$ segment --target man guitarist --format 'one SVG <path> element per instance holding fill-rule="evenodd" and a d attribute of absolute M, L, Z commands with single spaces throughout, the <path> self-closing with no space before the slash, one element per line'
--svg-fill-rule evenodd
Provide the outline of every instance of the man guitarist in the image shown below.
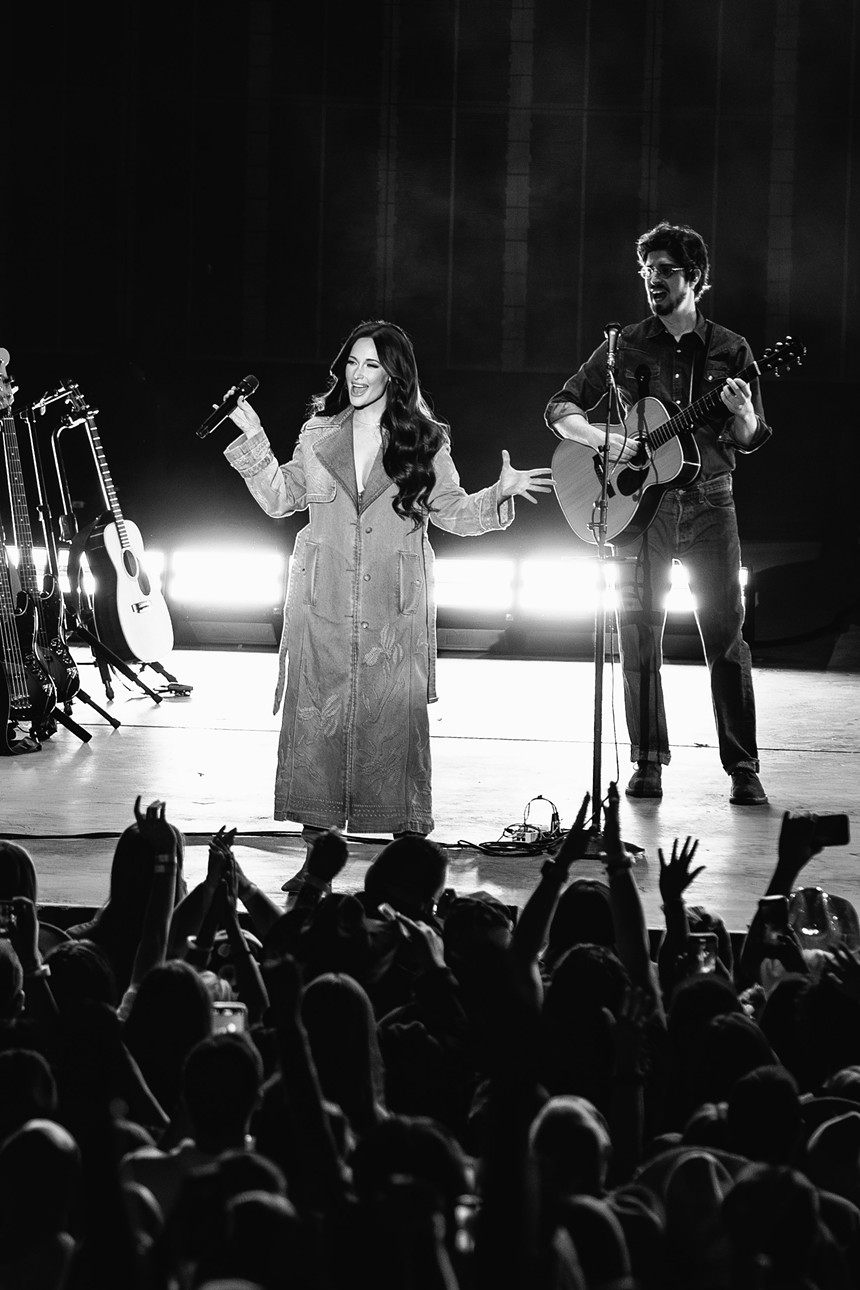
<path fill-rule="evenodd" d="M 772 434 L 764 419 L 757 378 L 750 384 L 736 376 L 754 361 L 745 338 L 705 319 L 697 304 L 709 285 L 709 255 L 704 239 L 688 226 L 661 222 L 637 239 L 637 254 L 651 316 L 618 332 L 615 374 L 620 396 L 630 406 L 646 392 L 669 407 L 684 408 L 712 389 L 720 392 L 710 405 L 717 410 L 691 427 L 689 454 L 694 465 L 662 490 L 654 517 L 626 550 L 635 559 L 634 574 L 621 593 L 620 632 L 627 723 L 636 769 L 625 791 L 632 798 L 662 797 L 662 767 L 671 761 L 661 679 L 664 604 L 673 558 L 683 563 L 696 604 L 696 618 L 709 670 L 721 761 L 731 780 L 730 803 L 759 806 L 768 801 L 760 780 L 750 653 L 742 637 L 743 605 L 739 578 L 740 548 L 732 491 L 736 454 L 755 451 Z M 558 436 L 601 450 L 606 426 L 590 425 L 585 412 L 597 403 L 607 388 L 607 344 L 606 340 L 548 403 L 545 420 Z M 624 462 L 642 466 L 643 452 L 627 421 L 609 434 L 609 464 Z"/>

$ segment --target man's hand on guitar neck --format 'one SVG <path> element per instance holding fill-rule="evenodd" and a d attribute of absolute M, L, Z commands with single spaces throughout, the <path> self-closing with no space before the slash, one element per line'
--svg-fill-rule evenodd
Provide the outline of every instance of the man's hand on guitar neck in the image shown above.
<path fill-rule="evenodd" d="M 735 442 L 743 447 L 748 445 L 754 437 L 758 426 L 758 419 L 752 401 L 750 385 L 742 379 L 729 377 L 720 392 L 720 397 L 733 418 L 731 425 L 731 435 Z"/>
<path fill-rule="evenodd" d="M 554 421 L 552 428 L 559 437 L 572 440 L 599 452 L 603 449 L 606 438 L 605 425 L 591 424 L 584 414 L 571 412 Z M 609 430 L 609 465 L 631 460 L 636 454 L 638 449 L 638 441 L 627 434 Z"/>

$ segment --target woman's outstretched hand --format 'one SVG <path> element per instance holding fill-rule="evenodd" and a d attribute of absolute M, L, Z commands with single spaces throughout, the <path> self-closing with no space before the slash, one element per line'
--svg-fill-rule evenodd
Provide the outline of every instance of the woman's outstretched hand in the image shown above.
<path fill-rule="evenodd" d="M 499 479 L 499 495 L 500 499 L 516 496 L 522 496 L 532 503 L 536 503 L 538 499 L 532 496 L 532 492 L 543 493 L 552 491 L 552 473 L 550 468 L 539 468 L 527 470 L 517 470 L 511 466 L 510 456 L 507 450 L 502 450 L 502 468 Z"/>

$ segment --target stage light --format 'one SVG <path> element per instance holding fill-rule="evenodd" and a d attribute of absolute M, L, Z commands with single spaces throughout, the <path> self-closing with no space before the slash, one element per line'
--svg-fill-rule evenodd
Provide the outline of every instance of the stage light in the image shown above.
<path fill-rule="evenodd" d="M 593 617 L 602 582 L 605 587 L 605 606 L 610 613 L 617 606 L 617 571 L 613 562 L 584 557 L 562 557 L 548 555 L 529 558 L 519 562 L 516 601 L 516 614 L 518 618 L 532 618 L 573 621 Z"/>
<path fill-rule="evenodd" d="M 507 559 L 451 559 L 440 557 L 435 561 L 435 585 L 437 606 L 441 609 L 472 609 L 479 613 L 493 611 L 508 613 L 513 606 L 515 561 Z"/>
<path fill-rule="evenodd" d="M 60 592 L 65 596 L 71 593 L 67 575 L 69 552 L 68 547 L 61 547 L 57 553 Z M 40 584 L 49 571 L 47 549 L 40 547 L 34 547 L 31 554 L 32 561 Z M 84 591 L 90 596 L 94 595 L 95 585 L 84 556 L 81 567 L 81 578 Z M 7 549 L 11 566 L 18 567 L 20 556 L 19 548 L 12 543 Z"/>
<path fill-rule="evenodd" d="M 280 608 L 284 599 L 285 559 L 283 553 L 275 549 L 208 546 L 204 548 L 182 548 L 173 552 L 169 562 L 165 587 L 165 596 L 170 604 L 214 609 L 243 610 L 255 607 Z"/>
<path fill-rule="evenodd" d="M 696 600 L 690 589 L 688 576 L 682 562 L 673 562 L 671 574 L 671 587 L 664 603 L 666 609 L 669 614 L 681 615 L 685 614 L 690 615 L 694 614 L 696 609 Z M 739 579 L 743 596 L 745 596 L 749 578 L 748 569 L 742 565 L 739 571 Z"/>
<path fill-rule="evenodd" d="M 695 599 L 690 591 L 687 573 L 682 564 L 674 561 L 671 571 L 671 582 L 670 589 L 664 601 L 664 606 L 668 614 L 692 614 L 695 610 Z"/>

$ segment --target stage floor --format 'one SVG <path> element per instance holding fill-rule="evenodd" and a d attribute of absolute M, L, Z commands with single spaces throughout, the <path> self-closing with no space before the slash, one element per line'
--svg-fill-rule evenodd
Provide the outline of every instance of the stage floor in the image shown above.
<path fill-rule="evenodd" d="M 298 867 L 303 851 L 297 823 L 274 823 L 270 811 L 279 719 L 270 713 L 277 663 L 273 653 L 181 650 L 162 662 L 170 674 L 194 688 L 188 697 L 165 695 L 159 703 L 120 676 L 115 679 L 115 699 L 109 703 L 88 652 L 77 652 L 88 694 L 122 724 L 114 730 L 91 706 L 76 700 L 71 716 L 93 736 L 87 744 L 63 728 L 35 754 L 0 759 L 0 836 L 20 840 L 35 857 L 41 906 L 93 907 L 104 901 L 115 837 L 131 822 L 134 797 L 165 799 L 169 818 L 187 834 L 187 875 L 192 884 L 205 873 L 207 837 L 221 825 L 238 827 L 236 853 L 250 878 L 279 902 L 281 883 Z M 857 826 L 860 755 L 860 673 L 757 669 L 755 673 L 762 775 L 771 803 L 764 809 L 729 806 L 729 782 L 719 764 L 705 667 L 695 663 L 668 663 L 664 681 L 673 752 L 660 803 L 622 799 L 622 836 L 644 852 L 634 868 L 650 926 L 661 926 L 657 848 L 670 849 L 674 837 L 699 836 L 698 861 L 707 866 L 689 895 L 722 915 L 731 931 L 746 928 L 772 869 L 784 810 L 848 811 L 853 833 L 850 845 L 824 851 L 808 866 L 807 881 L 860 903 Z M 450 849 L 450 885 L 462 892 L 483 889 L 520 906 L 534 886 L 543 857 L 487 857 L 474 845 L 500 839 L 506 826 L 523 822 L 528 801 L 539 794 L 557 805 L 563 828 L 569 826 L 593 777 L 594 667 L 588 662 L 444 657 L 439 660 L 439 702 L 430 708 L 434 773 L 435 840 Z M 605 665 L 601 784 L 617 779 L 623 786 L 630 772 L 619 672 Z M 380 840 L 355 838 L 339 889 L 357 890 Z M 532 802 L 528 820 L 542 829 L 550 826 L 547 803 Z M 589 876 L 601 873 L 600 860 L 588 859 L 577 870 Z M 166 681 L 148 668 L 142 678 L 156 692 Z"/>

